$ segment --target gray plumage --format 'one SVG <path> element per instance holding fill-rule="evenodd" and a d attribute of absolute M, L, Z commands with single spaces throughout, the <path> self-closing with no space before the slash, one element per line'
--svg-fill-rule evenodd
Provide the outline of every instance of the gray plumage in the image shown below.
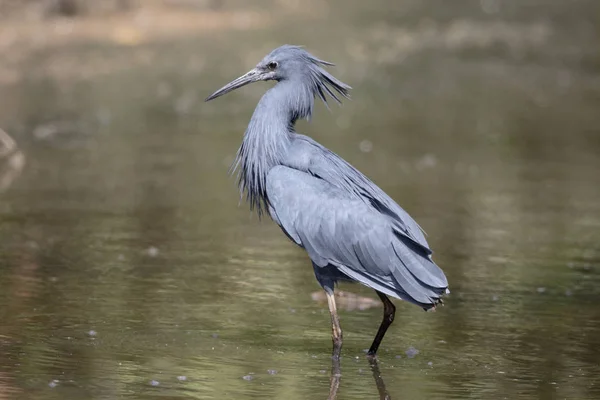
<path fill-rule="evenodd" d="M 357 281 L 380 292 L 430 309 L 440 302 L 440 297 L 447 291 L 448 283 L 443 271 L 432 261 L 430 248 L 422 231 L 415 221 L 378 186 L 340 157 L 310 138 L 295 132 L 294 124 L 300 118 L 311 118 L 316 96 L 326 103 L 328 97 L 339 103 L 342 97 L 348 98 L 350 87 L 329 74 L 323 67 L 333 65 L 317 58 L 300 47 L 286 45 L 272 51 L 253 70 L 214 93 L 206 100 L 211 100 L 248 83 L 263 80 L 277 80 L 277 84 L 265 93 L 255 110 L 245 134 L 233 167 L 238 173 L 240 191 L 259 215 L 266 211 L 292 241 L 306 250 L 313 264 L 317 280 L 327 290 L 332 291 L 336 281 L 343 279 Z"/>

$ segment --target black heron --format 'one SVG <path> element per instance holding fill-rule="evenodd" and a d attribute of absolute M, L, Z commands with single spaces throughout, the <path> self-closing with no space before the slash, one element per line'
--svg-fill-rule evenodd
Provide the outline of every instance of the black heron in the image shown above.
<path fill-rule="evenodd" d="M 334 64 L 316 58 L 301 47 L 285 45 L 274 50 L 247 73 L 221 88 L 206 99 L 206 102 L 253 82 L 274 80 L 278 83 L 263 95 L 253 114 L 232 168 L 238 170 L 240 192 L 259 215 L 266 211 L 292 241 L 307 251 L 312 263 L 317 280 L 326 292 L 332 323 L 333 357 L 339 359 L 342 343 L 342 334 L 333 293 L 336 282 L 342 280 L 357 281 L 375 290 L 384 305 L 384 317 L 368 353 L 374 356 L 395 314 L 395 307 L 388 296 L 407 301 L 428 310 L 434 309 L 448 289 L 448 282 L 443 272 L 432 260 L 432 253 L 420 227 L 402 208 L 368 178 L 337 155 L 312 139 L 295 131 L 295 123 L 298 119 L 311 117 L 316 96 L 327 104 L 327 95 L 341 104 L 340 97 L 349 98 L 350 87 L 332 76 L 323 68 Z"/>

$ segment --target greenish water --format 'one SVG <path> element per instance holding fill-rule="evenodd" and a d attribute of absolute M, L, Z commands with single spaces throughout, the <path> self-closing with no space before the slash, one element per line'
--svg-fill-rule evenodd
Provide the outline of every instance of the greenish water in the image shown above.
<path fill-rule="evenodd" d="M 528 8 L 518 8 L 512 2 L 496 13 L 482 12 L 497 3 L 465 3 L 460 11 L 432 1 L 374 10 L 357 3 L 321 18 L 289 16 L 263 30 L 203 36 L 125 48 L 92 43 L 46 49 L 23 61 L 25 79 L 0 89 L 0 122 L 18 143 L 28 163 L 0 197 L 0 399 L 229 398 L 326 399 L 330 390 L 330 323 L 326 305 L 312 300 L 311 293 L 319 289 L 305 253 L 290 243 L 270 220 L 259 222 L 238 199 L 235 184 L 227 172 L 253 108 L 268 84 L 245 88 L 218 101 L 203 104 L 202 98 L 248 69 L 274 46 L 287 42 L 303 44 L 319 56 L 337 64 L 334 74 L 353 86 L 353 100 L 329 112 L 320 105 L 312 123 L 297 127 L 332 149 L 370 176 L 417 219 L 427 232 L 438 263 L 447 273 L 453 294 L 436 314 L 397 301 L 397 316 L 380 349 L 379 370 L 389 396 L 394 399 L 600 398 L 600 54 L 594 3 L 527 2 Z M 382 308 L 340 311 L 345 336 L 338 399 L 379 398 L 377 382 L 364 355 L 380 322 Z M 345 285 L 341 289 L 375 298 L 365 287 Z M 101 72 L 84 74 L 95 65 L 91 60 L 105 60 Z M 77 69 L 49 74 L 56 64 Z M 412 347 L 420 352 L 410 359 L 405 352 Z"/>

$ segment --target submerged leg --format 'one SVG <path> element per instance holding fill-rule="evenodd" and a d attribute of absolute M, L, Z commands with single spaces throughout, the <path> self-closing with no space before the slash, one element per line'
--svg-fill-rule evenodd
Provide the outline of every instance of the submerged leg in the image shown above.
<path fill-rule="evenodd" d="M 393 303 L 389 299 L 386 295 L 378 291 L 375 291 L 383 303 L 384 307 L 384 316 L 377 333 L 371 346 L 368 352 L 368 356 L 375 356 L 379 346 L 388 328 L 392 323 L 394 319 L 396 309 Z"/>
<path fill-rule="evenodd" d="M 332 334 L 333 350 L 332 355 L 334 359 L 338 359 L 340 355 L 342 344 L 342 331 L 341 329 L 335 301 L 333 289 L 326 287 L 324 289 L 326 293 L 329 309 L 331 317 L 332 327 Z"/>

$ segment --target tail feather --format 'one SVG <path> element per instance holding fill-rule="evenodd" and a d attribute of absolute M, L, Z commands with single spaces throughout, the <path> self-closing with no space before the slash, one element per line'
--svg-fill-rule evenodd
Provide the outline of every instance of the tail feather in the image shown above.
<path fill-rule="evenodd" d="M 392 244 L 398 257 L 413 276 L 423 284 L 436 289 L 444 289 L 448 287 L 448 282 L 446 277 L 442 270 L 434 263 L 428 254 L 424 254 L 419 247 L 409 240 L 405 240 L 404 236 L 396 234 L 397 241 L 394 241 Z"/>
<path fill-rule="evenodd" d="M 441 296 L 447 292 L 447 288 L 435 288 L 422 283 L 415 278 L 402 264 L 395 268 L 391 276 L 374 276 L 365 272 L 361 272 L 343 265 L 339 264 L 335 266 L 344 274 L 353 280 L 357 281 L 373 289 L 416 305 L 427 311 L 433 309 L 442 302 Z"/>
<path fill-rule="evenodd" d="M 403 240 L 404 236 L 396 235 L 399 240 L 393 241 L 392 246 L 399 261 L 392 270 L 392 275 L 395 282 L 394 289 L 400 296 L 394 296 L 402 298 L 420 306 L 426 310 L 435 309 L 436 305 L 442 303 L 441 296 L 448 292 L 448 282 L 446 277 L 442 270 L 431 260 L 430 256 L 422 251 L 419 246 L 415 245 L 409 240 Z M 406 295 L 410 299 L 405 299 Z"/>

